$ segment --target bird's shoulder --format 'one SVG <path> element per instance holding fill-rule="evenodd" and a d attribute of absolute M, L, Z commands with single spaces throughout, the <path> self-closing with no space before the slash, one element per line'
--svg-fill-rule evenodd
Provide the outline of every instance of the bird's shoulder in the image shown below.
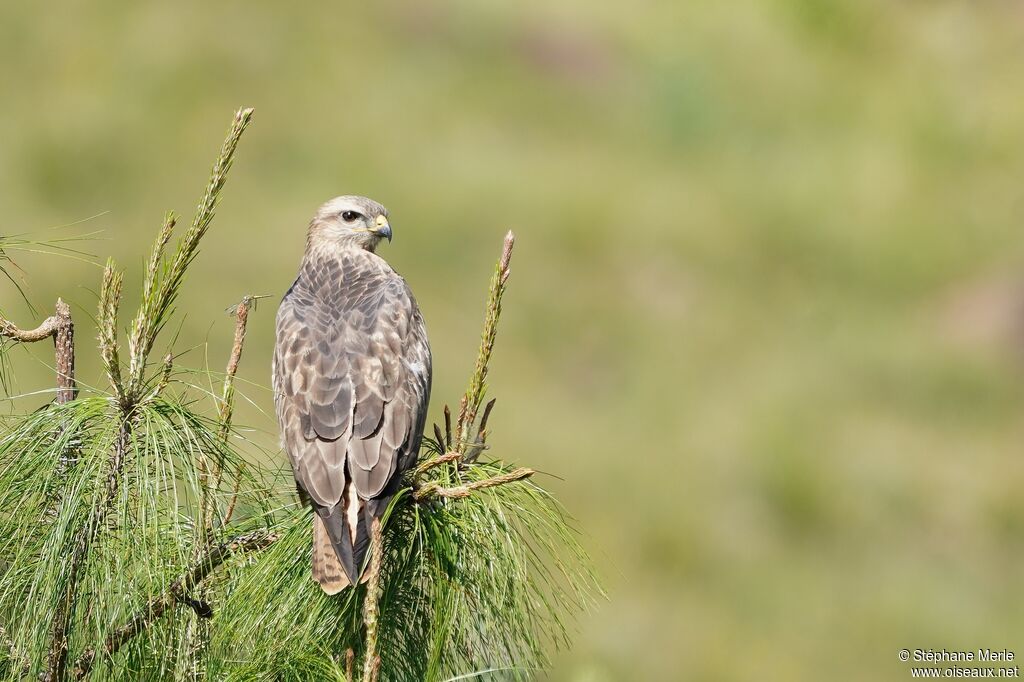
<path fill-rule="evenodd" d="M 382 258 L 367 251 L 352 249 L 339 252 L 310 251 L 304 256 L 295 280 L 285 294 L 283 301 L 295 306 L 311 306 L 324 303 L 337 304 L 346 300 L 355 300 L 381 293 L 399 292 L 408 289 L 404 279 Z"/>
<path fill-rule="evenodd" d="M 310 251 L 305 255 L 296 278 L 281 302 L 277 316 L 277 328 L 299 326 L 354 327 L 368 330 L 387 320 L 401 327 L 404 335 L 410 321 L 418 321 L 420 317 L 419 309 L 408 283 L 382 258 L 368 251 L 346 250 L 339 252 Z"/>

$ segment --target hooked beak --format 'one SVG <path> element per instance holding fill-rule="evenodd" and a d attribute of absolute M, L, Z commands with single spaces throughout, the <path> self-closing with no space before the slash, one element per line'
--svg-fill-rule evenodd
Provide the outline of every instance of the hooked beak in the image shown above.
<path fill-rule="evenodd" d="M 375 233 L 381 237 L 386 238 L 390 243 L 392 239 L 392 230 L 387 218 L 381 214 L 376 220 L 376 229 Z"/>

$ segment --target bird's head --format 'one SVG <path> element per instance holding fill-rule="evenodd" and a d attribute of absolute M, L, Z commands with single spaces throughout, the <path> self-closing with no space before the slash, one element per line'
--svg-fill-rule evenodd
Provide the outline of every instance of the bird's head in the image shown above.
<path fill-rule="evenodd" d="M 339 196 L 327 202 L 320 207 L 310 224 L 309 233 L 310 243 L 329 244 L 350 248 L 360 248 L 373 252 L 383 237 L 390 242 L 392 233 L 388 218 L 387 210 L 380 204 L 368 198 L 357 196 Z"/>

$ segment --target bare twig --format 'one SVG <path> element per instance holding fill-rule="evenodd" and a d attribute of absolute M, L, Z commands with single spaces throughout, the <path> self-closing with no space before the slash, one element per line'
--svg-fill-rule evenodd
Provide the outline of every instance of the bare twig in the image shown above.
<path fill-rule="evenodd" d="M 75 375 L 74 326 L 69 306 L 59 297 L 56 302 L 54 315 L 50 316 L 38 327 L 32 330 L 22 330 L 6 319 L 0 317 L 0 335 L 24 343 L 39 341 L 50 336 L 54 338 L 56 382 L 55 404 L 62 405 L 74 400 L 78 392 Z M 66 448 L 62 450 L 55 471 L 61 478 L 75 460 L 78 447 L 78 438 L 72 438 Z M 54 517 L 59 507 L 59 497 L 54 496 L 48 517 Z"/>
<path fill-rule="evenodd" d="M 11 322 L 4 318 L 0 317 L 0 335 L 20 342 L 27 343 L 36 342 L 54 335 L 61 321 L 54 315 L 45 319 L 37 328 L 29 330 L 22 330 Z"/>
<path fill-rule="evenodd" d="M 231 497 L 223 518 L 222 526 L 226 527 L 230 521 L 232 517 L 236 507 L 241 484 L 241 476 L 235 477 L 235 479 Z"/>
<path fill-rule="evenodd" d="M 74 399 L 78 393 L 75 377 L 74 328 L 69 307 L 62 299 L 58 298 L 55 307 L 55 313 L 46 319 L 34 329 L 24 331 L 0 315 L 0 336 L 24 343 L 36 342 L 52 336 L 55 344 L 55 367 L 57 374 L 57 391 L 55 399 L 56 404 L 64 404 Z"/>
<path fill-rule="evenodd" d="M 415 501 L 422 501 L 431 497 L 438 497 L 458 499 L 467 497 L 475 491 L 506 484 L 525 479 L 535 474 L 534 470 L 526 468 L 519 468 L 507 473 L 483 480 L 459 486 L 449 487 L 444 487 L 435 482 L 428 483 L 415 491 L 414 496 Z"/>
<path fill-rule="evenodd" d="M 177 602 L 182 600 L 231 556 L 240 553 L 262 551 L 275 542 L 279 536 L 273 532 L 257 531 L 214 546 L 188 571 L 168 586 L 164 592 L 152 598 L 125 624 L 117 629 L 106 638 L 101 652 L 106 656 L 113 656 L 123 645 L 142 632 L 160 618 Z M 82 679 L 90 673 L 97 656 L 97 651 L 89 647 L 75 661 L 72 672 L 75 679 Z"/>

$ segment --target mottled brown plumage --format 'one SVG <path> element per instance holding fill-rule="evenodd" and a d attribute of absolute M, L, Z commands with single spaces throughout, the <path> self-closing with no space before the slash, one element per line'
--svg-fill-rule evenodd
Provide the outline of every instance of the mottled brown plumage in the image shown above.
<path fill-rule="evenodd" d="M 373 252 L 382 237 L 392 237 L 385 208 L 363 197 L 339 197 L 322 205 L 310 225 L 305 254 L 297 277 L 278 309 L 273 376 L 276 409 L 284 447 L 291 462 L 298 489 L 314 510 L 313 578 L 331 595 L 359 579 L 368 546 L 372 518 L 381 516 L 399 484 L 402 472 L 414 465 L 423 431 L 431 383 L 431 355 L 422 316 L 405 280 Z"/>

